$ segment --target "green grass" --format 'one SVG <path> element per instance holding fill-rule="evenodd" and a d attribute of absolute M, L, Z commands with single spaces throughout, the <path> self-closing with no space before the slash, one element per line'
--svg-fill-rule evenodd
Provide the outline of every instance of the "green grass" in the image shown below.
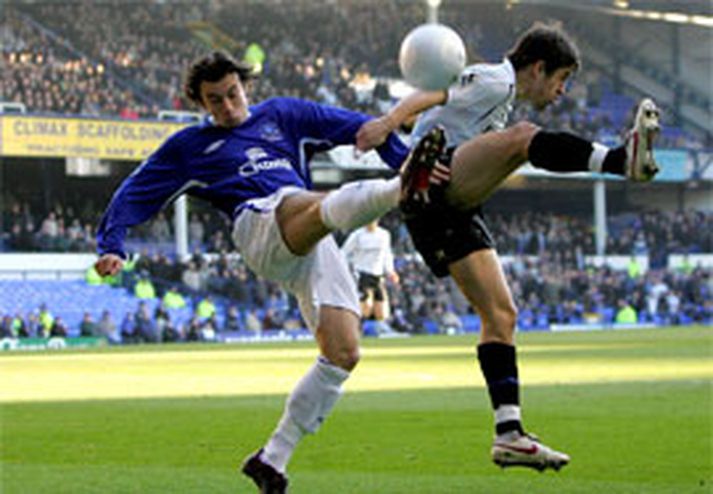
<path fill-rule="evenodd" d="M 292 494 L 581 493 L 710 493 L 713 470 L 711 388 L 713 331 L 709 328 L 680 329 L 519 335 L 519 344 L 525 421 L 528 427 L 573 457 L 572 464 L 558 474 L 518 469 L 501 470 L 490 463 L 488 455 L 492 432 L 492 414 L 474 358 L 474 337 L 431 337 L 382 341 L 366 340 L 363 359 L 337 409 L 318 434 L 304 440 L 290 464 Z M 314 359 L 313 343 L 230 346 L 170 346 L 63 353 L 15 354 L 0 356 L 0 489 L 1 493 L 250 493 L 254 490 L 235 470 L 243 457 L 264 443 L 280 415 L 286 393 Z"/>

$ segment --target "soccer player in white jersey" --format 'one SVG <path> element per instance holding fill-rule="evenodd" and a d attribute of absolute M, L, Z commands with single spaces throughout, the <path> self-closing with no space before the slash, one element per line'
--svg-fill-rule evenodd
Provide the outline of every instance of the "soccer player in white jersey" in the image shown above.
<path fill-rule="evenodd" d="M 537 109 L 543 109 L 564 93 L 566 81 L 580 66 L 579 54 L 575 44 L 559 26 L 536 23 L 520 37 L 501 64 L 477 64 L 465 68 L 457 82 L 446 91 L 417 91 L 402 100 L 384 116 L 365 124 L 357 135 L 357 147 L 363 152 L 382 142 L 387 133 L 422 111 L 415 125 L 414 136 L 422 147 L 431 147 L 431 152 L 403 175 L 410 195 L 400 204 L 404 218 L 415 245 L 434 274 L 441 277 L 451 275 L 483 320 L 477 354 L 493 406 L 496 433 L 491 452 L 494 462 L 502 466 L 522 465 L 542 470 L 549 468 L 557 470 L 569 462 L 569 456 L 554 450 L 527 433 L 522 426 L 514 335 L 517 312 L 490 234 L 479 207 L 509 175 L 528 160 L 535 166 L 557 172 L 604 172 L 622 175 L 636 181 L 650 180 L 658 170 L 653 158 L 652 145 L 659 128 L 659 112 L 652 100 L 646 99 L 639 104 L 635 122 L 623 146 L 611 149 L 569 133 L 544 130 L 529 122 L 520 122 L 506 129 L 508 114 L 515 99 L 527 100 Z M 435 162 L 451 166 L 450 182 L 444 187 L 429 186 L 428 173 Z"/>
<path fill-rule="evenodd" d="M 253 480 L 262 494 L 279 494 L 287 491 L 286 465 L 302 436 L 316 431 L 338 401 L 344 382 L 359 361 L 360 310 L 356 284 L 330 232 L 361 227 L 396 206 L 401 196 L 401 178 L 353 182 L 328 193 L 312 193 L 309 159 L 316 152 L 355 141 L 356 132 L 370 116 L 291 98 L 273 98 L 250 107 L 244 85 L 250 78 L 250 68 L 218 51 L 193 63 L 187 74 L 186 95 L 210 114 L 201 124 L 188 127 L 174 134 L 121 184 L 115 193 L 99 225 L 97 237 L 100 257 L 95 266 L 100 275 L 116 275 L 126 258 L 123 242 L 128 228 L 146 221 L 183 192 L 207 201 L 233 219 L 233 239 L 247 265 L 259 275 L 277 282 L 297 297 L 304 320 L 314 334 L 321 354 L 289 395 L 282 418 L 266 445 L 245 461 L 242 471 Z M 393 134 L 377 149 L 381 157 L 391 168 L 398 169 L 407 157 L 409 149 Z"/>
<path fill-rule="evenodd" d="M 372 318 L 377 322 L 378 332 L 388 332 L 389 328 L 386 322 L 389 312 L 389 306 L 388 295 L 385 283 L 387 277 L 394 284 L 399 283 L 399 277 L 394 268 L 394 260 L 391 243 L 391 234 L 375 220 L 367 225 L 356 230 L 349 235 L 342 246 L 342 250 L 348 262 L 357 273 L 357 283 L 360 294 L 362 318 Z"/>

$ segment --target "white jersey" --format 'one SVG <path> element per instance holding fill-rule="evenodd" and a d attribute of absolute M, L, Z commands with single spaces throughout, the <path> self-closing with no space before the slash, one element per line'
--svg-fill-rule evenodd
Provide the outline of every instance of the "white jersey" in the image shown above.
<path fill-rule="evenodd" d="M 356 271 L 378 276 L 382 276 L 388 273 L 394 272 L 394 261 L 391 246 L 391 235 L 386 229 L 379 227 L 370 232 L 365 226 L 354 231 L 347 239 L 342 247 L 342 251 L 349 262 Z"/>
<path fill-rule="evenodd" d="M 444 126 L 448 147 L 455 147 L 477 135 L 494 130 L 503 130 L 507 124 L 508 116 L 511 111 L 516 92 L 516 81 L 514 68 L 509 60 L 505 59 L 501 64 L 488 64 L 482 63 L 469 66 L 462 71 L 458 81 L 449 88 L 447 104 L 429 109 L 418 118 L 412 134 L 412 143 L 417 142 L 426 133 L 437 124 Z"/>

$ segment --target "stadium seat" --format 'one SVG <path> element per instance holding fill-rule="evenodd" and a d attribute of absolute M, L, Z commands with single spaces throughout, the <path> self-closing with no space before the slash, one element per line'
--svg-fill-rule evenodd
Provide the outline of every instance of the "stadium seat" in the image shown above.
<path fill-rule="evenodd" d="M 469 332 L 477 332 L 480 330 L 481 322 L 480 317 L 476 315 L 472 314 L 467 314 L 460 317 L 463 324 L 463 331 L 468 333 Z"/>

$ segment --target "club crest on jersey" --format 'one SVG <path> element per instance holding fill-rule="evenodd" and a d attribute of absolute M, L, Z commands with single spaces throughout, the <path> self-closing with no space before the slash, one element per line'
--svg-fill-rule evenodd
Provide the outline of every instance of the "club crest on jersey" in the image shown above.
<path fill-rule="evenodd" d="M 267 121 L 261 125 L 260 130 L 260 136 L 264 139 L 269 142 L 275 142 L 283 140 L 283 136 L 281 131 L 278 125 L 273 121 Z"/>

